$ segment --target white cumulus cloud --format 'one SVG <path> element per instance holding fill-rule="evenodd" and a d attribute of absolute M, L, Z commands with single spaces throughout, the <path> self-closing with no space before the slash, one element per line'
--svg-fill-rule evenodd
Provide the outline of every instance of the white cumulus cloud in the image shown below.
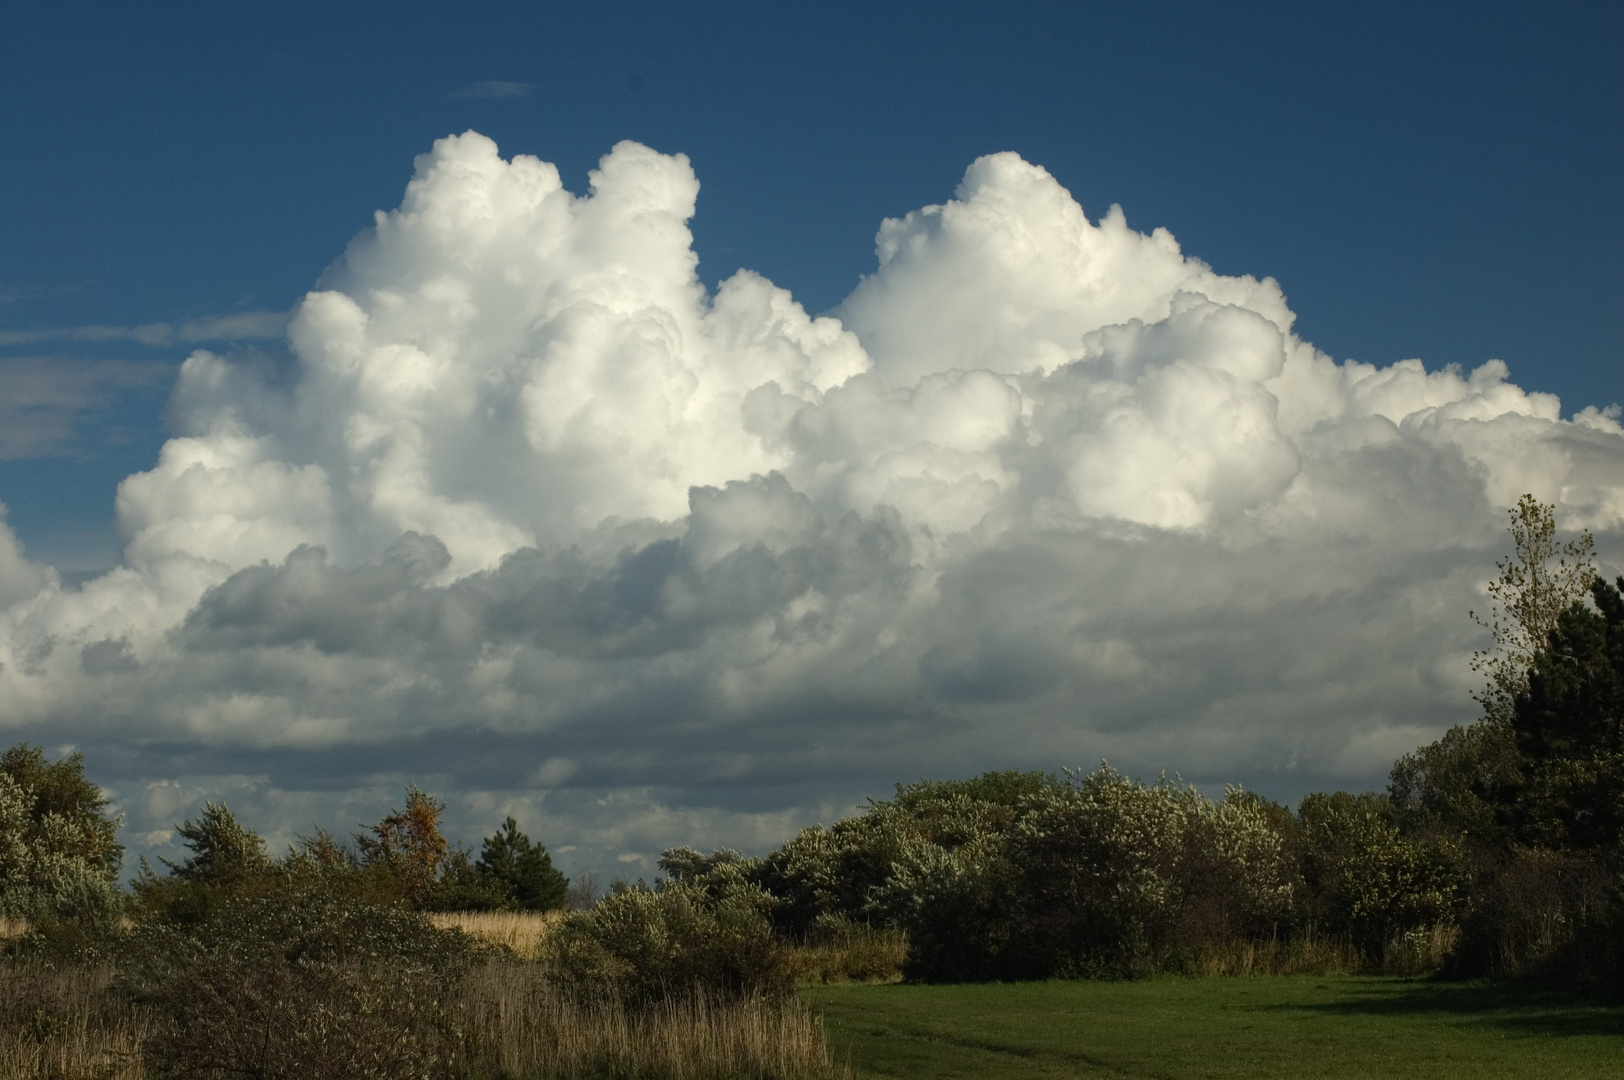
<path fill-rule="evenodd" d="M 575 195 L 551 165 L 468 132 L 421 156 L 402 203 L 356 239 L 290 316 L 291 374 L 199 350 L 183 364 L 169 409 L 174 435 L 151 470 L 126 479 L 117 496 L 125 565 L 71 590 L 0 535 L 0 719 L 14 737 L 69 739 L 108 765 L 137 833 L 157 837 L 201 798 L 230 794 L 269 835 L 382 813 L 392 785 L 409 779 L 449 797 L 456 824 L 474 831 L 510 812 L 581 866 L 637 864 L 670 843 L 762 845 L 900 779 L 1096 761 L 1278 790 L 1379 783 L 1390 755 L 1471 714 L 1467 657 L 1482 642 L 1467 619 L 1498 554 L 1505 507 L 1525 491 L 1557 504 L 1564 524 L 1593 529 L 1613 570 L 1624 520 L 1624 437 L 1616 409 L 1589 407 L 1564 420 L 1555 397 L 1523 390 L 1494 359 L 1470 372 L 1338 362 L 1293 334 L 1293 315 L 1274 280 L 1218 276 L 1162 231 L 1135 233 L 1116 207 L 1094 221 L 1049 173 L 1006 152 L 972 162 L 953 199 L 881 225 L 877 266 L 831 316 L 811 318 L 787 291 L 746 270 L 707 290 L 688 231 L 700 190 L 687 158 L 621 142 Z"/>

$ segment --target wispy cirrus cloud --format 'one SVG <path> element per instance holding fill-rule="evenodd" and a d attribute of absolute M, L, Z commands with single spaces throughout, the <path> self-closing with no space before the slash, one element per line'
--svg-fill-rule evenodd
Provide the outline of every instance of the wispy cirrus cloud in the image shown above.
<path fill-rule="evenodd" d="M 13 286 L 0 284 L 0 304 L 8 304 L 41 299 L 61 297 L 71 295 L 81 290 L 83 286 L 78 284 L 57 286 L 48 288 L 37 286 Z"/>
<path fill-rule="evenodd" d="M 534 91 L 534 84 L 514 81 L 492 80 L 482 80 L 463 87 L 450 93 L 448 97 L 454 100 L 490 100 L 507 99 L 527 96 Z"/>
<path fill-rule="evenodd" d="M 30 345 L 53 341 L 100 343 L 125 341 L 154 346 L 194 343 L 273 339 L 282 336 L 289 316 L 287 312 L 252 311 L 190 320 L 182 323 L 156 322 L 130 326 L 106 325 L 99 324 L 0 330 L 0 346 Z"/>

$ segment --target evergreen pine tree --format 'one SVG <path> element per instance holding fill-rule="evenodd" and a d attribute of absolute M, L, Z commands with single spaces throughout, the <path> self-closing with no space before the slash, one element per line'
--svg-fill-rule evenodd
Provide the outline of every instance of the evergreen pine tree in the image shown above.
<path fill-rule="evenodd" d="M 193 854 L 180 864 L 161 858 L 174 876 L 182 880 L 213 884 L 232 883 L 248 875 L 269 869 L 270 861 L 265 852 L 263 839 L 240 824 L 226 805 L 208 802 L 196 821 L 187 820 L 176 829 Z"/>
<path fill-rule="evenodd" d="M 544 911 L 564 907 L 570 882 L 553 865 L 543 845 L 535 844 L 519 830 L 515 819 L 510 816 L 495 835 L 485 838 L 477 865 L 478 874 L 495 884 L 511 905 L 521 910 Z"/>

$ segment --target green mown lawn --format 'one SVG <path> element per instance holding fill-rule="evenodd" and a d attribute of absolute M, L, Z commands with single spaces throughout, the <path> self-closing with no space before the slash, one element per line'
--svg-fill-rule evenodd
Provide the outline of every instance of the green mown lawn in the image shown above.
<path fill-rule="evenodd" d="M 1114 1076 L 1174 1078 L 1299 1078 L 1435 1077 L 1624 1078 L 1624 1006 L 1619 1002 L 1509 986 L 1358 977 L 1274 977 L 936 986 L 892 985 L 831 985 L 806 988 L 806 996 L 823 1012 L 834 1054 L 855 1066 L 860 1077 L 1027 1078 Z"/>

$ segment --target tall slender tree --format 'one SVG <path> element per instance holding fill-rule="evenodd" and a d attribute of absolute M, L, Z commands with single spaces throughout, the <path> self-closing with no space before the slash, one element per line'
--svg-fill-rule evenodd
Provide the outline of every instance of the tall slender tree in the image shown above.
<path fill-rule="evenodd" d="M 1483 707 L 1486 720 L 1509 724 L 1517 697 L 1528 689 L 1528 674 L 1564 612 L 1589 594 L 1596 575 L 1593 558 L 1594 542 L 1591 532 L 1583 531 L 1575 541 L 1557 541 L 1554 505 L 1542 503 L 1527 493 L 1508 511 L 1514 554 L 1497 562 L 1498 576 L 1487 586 L 1492 605 L 1486 619 L 1473 610 L 1468 615 L 1492 634 L 1493 646 L 1473 653 L 1472 668 L 1486 676 L 1486 686 L 1473 696 Z"/>

